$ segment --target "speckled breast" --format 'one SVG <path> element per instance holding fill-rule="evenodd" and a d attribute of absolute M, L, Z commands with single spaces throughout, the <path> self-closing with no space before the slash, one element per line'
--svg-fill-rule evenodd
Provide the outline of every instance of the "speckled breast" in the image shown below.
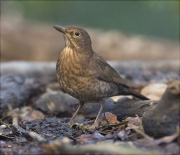
<path fill-rule="evenodd" d="M 95 102 L 99 101 L 103 98 L 110 97 L 108 96 L 113 96 L 113 95 L 118 92 L 113 91 L 117 89 L 115 85 L 102 81 L 101 81 L 94 77 L 93 72 L 87 68 L 84 68 L 84 66 L 80 64 L 76 58 L 70 53 L 66 51 L 66 53 L 61 53 L 61 54 L 57 62 L 57 64 L 56 68 L 58 81 L 60 85 L 60 86 L 65 92 L 81 101 L 88 102 Z"/>

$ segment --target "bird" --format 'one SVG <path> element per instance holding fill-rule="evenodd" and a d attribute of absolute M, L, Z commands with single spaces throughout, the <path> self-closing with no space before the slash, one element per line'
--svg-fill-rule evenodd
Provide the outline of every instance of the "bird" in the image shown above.
<path fill-rule="evenodd" d="M 125 80 L 121 78 L 121 77 L 114 68 L 111 67 L 101 56 L 94 52 L 92 48 L 92 44 L 90 36 L 87 31 L 82 28 L 78 26 L 72 25 L 63 27 L 59 25 L 54 25 L 54 28 L 63 34 L 65 42 L 65 48 L 61 51 L 56 64 L 56 73 L 57 77 L 61 90 L 79 100 L 79 106 L 78 108 L 70 120 L 68 124 L 72 126 L 74 123 L 74 119 L 78 113 L 80 109 L 84 106 L 85 103 L 94 103 L 100 102 L 100 108 L 96 118 L 93 125 L 96 128 L 98 128 L 98 119 L 101 113 L 105 103 L 105 100 L 109 97 L 120 95 L 132 95 L 142 100 L 150 100 L 141 94 L 130 88 Z"/>

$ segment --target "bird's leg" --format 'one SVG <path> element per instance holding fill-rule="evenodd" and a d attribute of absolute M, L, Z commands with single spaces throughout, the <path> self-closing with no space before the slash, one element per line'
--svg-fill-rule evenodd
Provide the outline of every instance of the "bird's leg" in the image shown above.
<path fill-rule="evenodd" d="M 101 113 L 103 109 L 105 102 L 106 102 L 104 98 L 100 103 L 100 108 L 97 116 L 94 123 L 94 127 L 98 127 L 99 125 L 98 124 L 98 120 Z"/>
<path fill-rule="evenodd" d="M 71 126 L 72 126 L 74 122 L 74 118 L 75 118 L 78 112 L 83 106 L 85 103 L 86 102 L 81 102 L 81 100 L 78 108 L 70 120 L 68 124 Z"/>

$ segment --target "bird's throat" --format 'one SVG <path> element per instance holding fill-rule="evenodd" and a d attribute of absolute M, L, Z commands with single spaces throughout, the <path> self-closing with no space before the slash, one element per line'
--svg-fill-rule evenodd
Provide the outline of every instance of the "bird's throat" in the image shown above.
<path fill-rule="evenodd" d="M 81 53 L 79 49 L 77 50 L 76 48 L 72 48 L 72 46 L 65 46 L 65 48 L 64 48 L 62 53 L 61 54 L 62 58 L 63 56 L 65 60 L 67 63 L 75 64 L 74 65 L 78 64 L 82 66 L 83 68 L 87 66 L 89 61 L 90 61 L 91 57 L 92 57 L 91 54 L 90 54 L 86 51 L 82 51 Z"/>

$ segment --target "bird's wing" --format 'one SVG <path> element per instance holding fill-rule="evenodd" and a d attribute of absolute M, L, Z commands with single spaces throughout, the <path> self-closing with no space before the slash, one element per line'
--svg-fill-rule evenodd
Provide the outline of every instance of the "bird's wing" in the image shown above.
<path fill-rule="evenodd" d="M 108 82 L 117 84 L 127 86 L 125 87 L 130 87 L 126 84 L 125 80 L 123 80 L 120 76 L 116 71 L 116 70 L 109 65 L 103 58 L 98 55 L 99 54 L 94 53 L 93 58 L 94 59 L 91 59 L 90 67 L 93 72 L 94 76 L 101 80 Z"/>

